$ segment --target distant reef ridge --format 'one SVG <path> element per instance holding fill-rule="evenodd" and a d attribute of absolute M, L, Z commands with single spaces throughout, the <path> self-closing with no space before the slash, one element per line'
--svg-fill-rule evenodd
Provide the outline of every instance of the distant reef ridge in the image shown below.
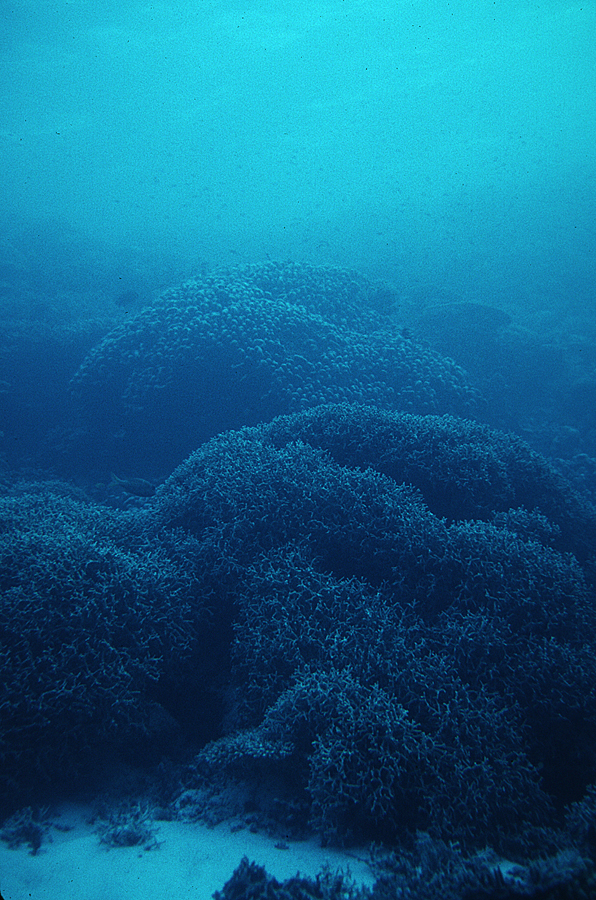
<path fill-rule="evenodd" d="M 391 323 L 399 299 L 390 287 L 347 269 L 272 262 L 213 272 L 165 292 L 157 301 L 111 331 L 88 354 L 69 383 L 76 427 L 70 455 L 89 465 L 111 470 L 116 459 L 123 467 L 142 464 L 149 472 L 170 470 L 205 440 L 225 430 L 270 421 L 273 417 L 330 402 L 361 402 L 419 414 L 438 413 L 472 415 L 480 398 L 462 369 Z"/>

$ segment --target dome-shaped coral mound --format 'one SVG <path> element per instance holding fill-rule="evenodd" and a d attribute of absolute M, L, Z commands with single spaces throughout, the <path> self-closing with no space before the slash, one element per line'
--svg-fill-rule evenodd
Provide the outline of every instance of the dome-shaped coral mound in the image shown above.
<path fill-rule="evenodd" d="M 515 435 L 497 431 L 480 424 L 447 416 L 418 416 L 394 413 L 371 407 L 336 404 L 312 409 L 298 415 L 279 418 L 265 429 L 275 445 L 280 447 L 291 441 L 301 440 L 330 453 L 336 462 L 352 467 L 371 468 L 397 481 L 413 485 L 421 491 L 428 506 L 437 515 L 452 520 L 485 519 L 519 508 L 546 516 L 556 531 L 550 537 L 559 549 L 568 549 L 583 560 L 596 552 L 596 518 L 594 508 L 546 460 Z M 535 515 L 534 524 L 544 539 L 545 533 Z M 523 528 L 528 529 L 530 523 L 526 513 L 523 517 Z M 509 527 L 513 527 L 513 518 L 508 516 Z M 498 520 L 505 523 L 504 514 Z"/>
<path fill-rule="evenodd" d="M 109 334 L 88 356 L 72 380 L 71 387 L 82 431 L 77 450 L 86 443 L 96 465 L 125 467 L 129 456 L 138 472 L 138 446 L 142 442 L 144 464 L 166 472 L 202 442 L 220 431 L 269 420 L 277 414 L 297 411 L 322 402 L 357 401 L 423 413 L 443 411 L 463 415 L 473 407 L 475 395 L 461 370 L 448 360 L 388 327 L 388 315 L 395 298 L 385 286 L 343 269 L 270 263 L 214 273 L 166 292 L 158 302 Z"/>
<path fill-rule="evenodd" d="M 142 509 L 124 514 L 33 490 L 0 502 L 0 586 L 5 594 L 1 618 L 0 767 L 7 785 L 28 785 L 66 769 L 88 748 L 124 751 L 155 710 L 204 747 L 191 764 L 181 805 L 237 779 L 278 825 L 312 827 L 329 840 L 369 837 L 393 840 L 419 829 L 473 846 L 496 845 L 511 832 L 552 825 L 561 806 L 582 798 L 596 768 L 596 608 L 589 548 L 595 537 L 594 514 L 522 441 L 451 417 L 411 416 L 360 406 L 326 406 L 214 437 L 179 466 Z"/>
<path fill-rule="evenodd" d="M 151 743 L 150 733 L 166 723 L 156 702 L 156 688 L 196 654 L 197 632 L 201 619 L 201 606 L 193 596 L 180 539 L 174 548 L 145 535 L 135 538 L 135 517 L 82 501 L 60 490 L 57 484 L 32 483 L 0 499 L 0 814 L 5 804 L 30 802 L 36 791 L 73 785 L 75 779 L 92 771 L 91 760 L 116 757 L 130 742 L 138 749 Z"/>
<path fill-rule="evenodd" d="M 548 464 L 517 439 L 450 418 L 404 416 L 362 407 L 332 406 L 278 419 L 269 426 L 222 435 L 192 455 L 158 492 L 152 514 L 154 526 L 179 529 L 197 538 L 202 550 L 194 563 L 203 574 L 203 592 L 233 629 L 229 734 L 207 747 L 195 764 L 197 783 L 233 773 L 257 779 L 261 798 L 287 785 L 287 809 L 301 808 L 305 818 L 328 838 L 369 835 L 393 839 L 405 829 L 426 829 L 471 843 L 494 842 L 516 822 L 520 828 L 551 822 L 549 809 L 580 797 L 596 765 L 596 616 L 594 597 L 577 557 L 558 549 L 560 540 L 583 559 L 594 528 L 593 511 L 567 491 Z M 441 519 L 431 507 L 444 504 L 451 497 L 450 520 Z M 486 481 L 496 480 L 493 507 Z M 575 515 L 578 528 L 567 529 Z"/>

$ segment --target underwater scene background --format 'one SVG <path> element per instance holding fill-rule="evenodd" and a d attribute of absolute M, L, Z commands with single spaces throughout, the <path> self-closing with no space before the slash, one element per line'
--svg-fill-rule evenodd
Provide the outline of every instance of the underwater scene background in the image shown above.
<path fill-rule="evenodd" d="M 41 842 L 52 805 L 67 797 L 111 797 L 142 835 L 147 819 L 226 820 L 291 839 L 316 834 L 324 844 L 374 847 L 380 877 L 371 892 L 327 876 L 283 886 L 246 859 L 218 897 L 426 897 L 593 896 L 596 889 L 596 210 L 596 7 L 578 2 L 425 3 L 397 0 L 290 2 L 37 3 L 19 0 L 4 8 L 0 274 L 0 837 L 12 844 Z"/>

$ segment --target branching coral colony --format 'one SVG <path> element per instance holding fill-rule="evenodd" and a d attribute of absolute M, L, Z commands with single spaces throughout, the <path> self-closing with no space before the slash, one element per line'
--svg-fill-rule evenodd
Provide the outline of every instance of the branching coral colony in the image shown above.
<path fill-rule="evenodd" d="M 596 609 L 588 555 L 595 533 L 594 513 L 522 442 L 454 418 L 416 417 L 351 405 L 327 406 L 217 437 L 192 454 L 137 512 L 109 511 L 69 498 L 31 493 L 1 500 L 4 530 L 0 542 L 3 601 L 2 766 L 6 789 L 17 784 L 22 794 L 67 772 L 74 778 L 88 754 L 115 750 L 158 759 L 189 734 L 205 746 L 191 766 L 184 790 L 203 789 L 230 778 L 271 786 L 284 809 L 301 810 L 299 827 L 317 830 L 325 840 L 392 839 L 421 830 L 467 845 L 504 841 L 514 822 L 523 834 L 557 821 L 554 810 L 582 797 L 596 764 Z M 494 505 L 485 490 L 485 476 L 495 472 Z"/>

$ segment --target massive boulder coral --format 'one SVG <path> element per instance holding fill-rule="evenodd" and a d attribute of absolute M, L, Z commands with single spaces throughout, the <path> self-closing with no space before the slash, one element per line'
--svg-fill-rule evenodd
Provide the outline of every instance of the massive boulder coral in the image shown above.
<path fill-rule="evenodd" d="M 107 335 L 85 359 L 70 383 L 75 415 L 81 426 L 76 445 L 79 456 L 85 447 L 93 465 L 124 468 L 129 459 L 138 464 L 138 445 L 144 443 L 143 464 L 165 474 L 201 442 L 224 430 L 266 421 L 278 414 L 301 410 L 319 403 L 347 401 L 371 403 L 422 413 L 440 412 L 469 413 L 477 399 L 461 368 L 391 327 L 389 314 L 396 300 L 389 288 L 348 270 L 291 264 L 269 263 L 213 273 L 165 292 L 159 301 Z"/>

